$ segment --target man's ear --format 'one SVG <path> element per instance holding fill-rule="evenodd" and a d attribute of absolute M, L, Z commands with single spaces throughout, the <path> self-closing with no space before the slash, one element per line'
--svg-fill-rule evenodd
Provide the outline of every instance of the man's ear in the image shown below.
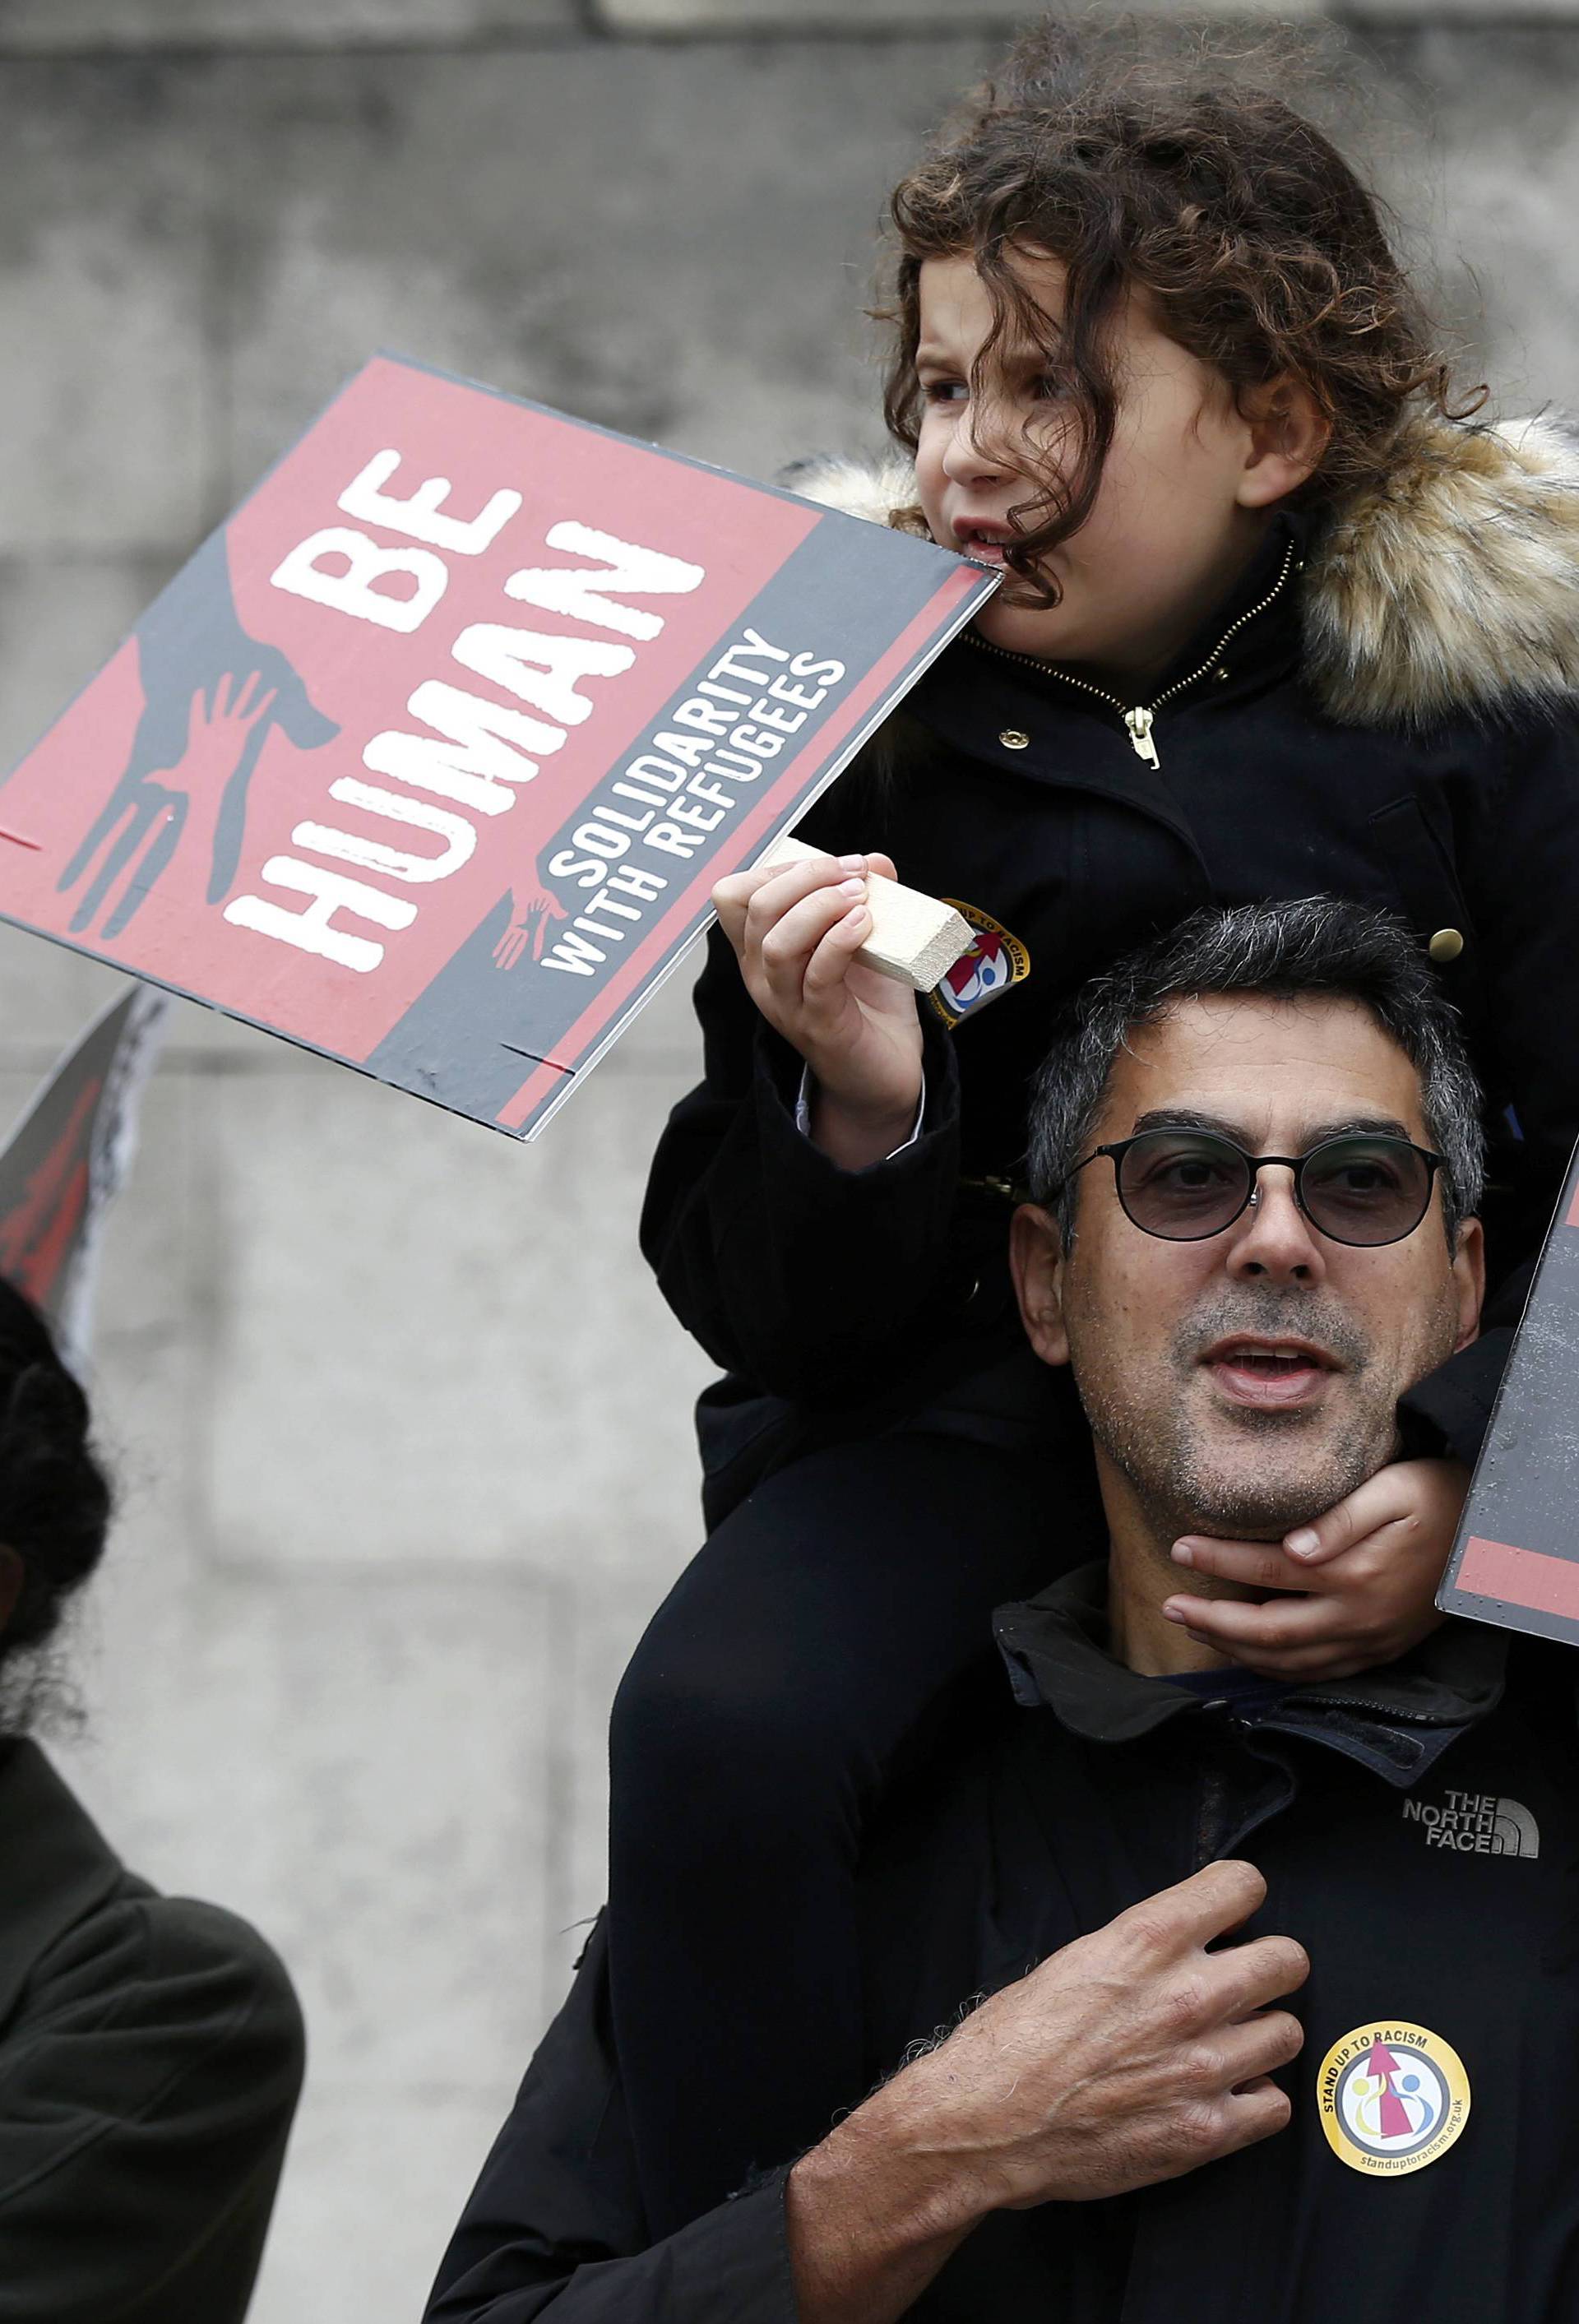
<path fill-rule="evenodd" d="M 1237 496 L 1240 505 L 1249 508 L 1269 508 L 1293 493 L 1309 478 L 1322 456 L 1331 435 L 1331 426 L 1308 388 L 1289 375 L 1282 374 L 1267 383 L 1242 391 L 1238 399 L 1240 412 L 1251 428 L 1249 447 Z"/>
<path fill-rule="evenodd" d="M 1454 1349 L 1463 1349 L 1478 1337 L 1486 1277 L 1483 1231 L 1477 1217 L 1461 1222 L 1453 1268 L 1458 1293 L 1459 1329 Z"/>
<path fill-rule="evenodd" d="M 1061 1365 L 1069 1361 L 1069 1344 L 1063 1314 L 1064 1249 L 1059 1229 L 1049 1213 L 1029 1204 L 1016 1210 L 1011 1223 L 1010 1262 L 1024 1329 L 1035 1352 L 1046 1364 Z"/>

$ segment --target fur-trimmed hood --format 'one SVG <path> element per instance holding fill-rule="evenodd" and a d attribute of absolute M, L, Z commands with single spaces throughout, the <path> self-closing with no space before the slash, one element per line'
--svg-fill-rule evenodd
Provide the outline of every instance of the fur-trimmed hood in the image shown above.
<path fill-rule="evenodd" d="M 1508 717 L 1579 701 L 1579 435 L 1548 418 L 1533 418 L 1482 428 L 1420 418 L 1404 432 L 1390 477 L 1340 500 L 1307 554 L 1304 605 L 1307 675 L 1328 713 L 1345 724 L 1371 726 L 1419 725 L 1454 713 Z M 910 465 L 892 456 L 871 464 L 828 458 L 800 463 L 784 481 L 817 503 L 882 523 L 915 503 Z"/>

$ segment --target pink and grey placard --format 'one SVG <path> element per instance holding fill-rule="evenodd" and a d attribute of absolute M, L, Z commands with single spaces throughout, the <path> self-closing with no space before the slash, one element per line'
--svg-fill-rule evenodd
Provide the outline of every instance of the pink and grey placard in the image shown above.
<path fill-rule="evenodd" d="M 0 916 L 514 1135 L 533 1137 L 709 921 L 709 889 L 791 825 L 991 591 L 997 577 L 938 548 L 411 363 L 382 356 L 368 364 L 160 596 L 114 657 L 0 786 Z"/>
<path fill-rule="evenodd" d="M 1579 1157 L 1576 1152 L 1516 1339 L 1437 1604 L 1445 1610 L 1556 1639 L 1579 1644 Z"/>

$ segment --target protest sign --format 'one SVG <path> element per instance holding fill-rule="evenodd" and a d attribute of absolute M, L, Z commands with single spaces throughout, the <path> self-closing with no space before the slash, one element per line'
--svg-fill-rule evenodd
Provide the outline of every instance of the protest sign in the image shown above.
<path fill-rule="evenodd" d="M 98 1015 L 45 1080 L 0 1150 L 0 1273 L 45 1314 L 53 1326 L 63 1358 L 80 1372 L 88 1346 L 93 1292 L 105 1213 L 128 1175 L 135 1147 L 137 1112 L 143 1090 L 155 1060 L 169 1004 L 165 996 L 142 984 L 134 986 Z"/>
<path fill-rule="evenodd" d="M 1445 1610 L 1551 1638 L 1579 1644 L 1579 1156 L 1576 1152 L 1515 1341 L 1437 1603 Z"/>
<path fill-rule="evenodd" d="M 0 788 L 0 915 L 510 1133 L 532 1137 L 709 921 L 709 888 L 789 827 L 993 587 L 997 576 L 935 547 L 416 364 L 382 356 L 371 361 L 157 600 L 131 637 Z"/>

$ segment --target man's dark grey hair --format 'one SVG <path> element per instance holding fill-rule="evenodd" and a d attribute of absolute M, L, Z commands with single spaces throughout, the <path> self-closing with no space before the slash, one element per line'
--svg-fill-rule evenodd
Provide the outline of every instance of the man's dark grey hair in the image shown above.
<path fill-rule="evenodd" d="M 1158 1021 L 1177 1000 L 1227 994 L 1344 997 L 1362 1004 L 1409 1059 L 1419 1075 L 1422 1113 L 1430 1145 L 1444 1157 L 1442 1205 L 1451 1246 L 1463 1219 L 1477 1212 L 1483 1187 L 1484 1151 L 1481 1094 L 1454 1010 L 1413 935 L 1392 915 L 1326 896 L 1193 913 L 1165 937 L 1129 954 L 1083 989 L 1062 1023 L 1037 1078 L 1031 1104 L 1028 1176 L 1032 1199 L 1054 1210 L 1066 1244 L 1072 1240 L 1077 1182 L 1070 1174 L 1089 1148 L 1114 1060 L 1134 1029 Z"/>

